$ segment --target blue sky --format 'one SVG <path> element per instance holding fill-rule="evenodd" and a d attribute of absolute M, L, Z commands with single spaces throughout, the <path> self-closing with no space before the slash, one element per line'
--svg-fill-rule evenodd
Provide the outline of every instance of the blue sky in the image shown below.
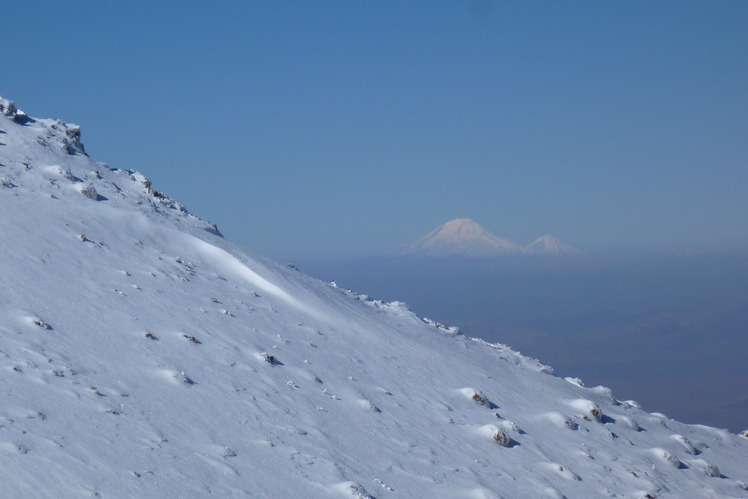
<path fill-rule="evenodd" d="M 83 125 L 83 140 L 91 156 L 114 167 L 136 169 L 199 216 L 217 223 L 228 237 L 274 258 L 353 257 L 389 251 L 456 217 L 471 217 L 499 236 L 525 243 L 548 232 L 586 251 L 623 250 L 675 250 L 748 249 L 748 1 L 491 2 L 471 1 L 169 2 L 2 2 L 0 93 L 34 116 L 57 117 Z"/>

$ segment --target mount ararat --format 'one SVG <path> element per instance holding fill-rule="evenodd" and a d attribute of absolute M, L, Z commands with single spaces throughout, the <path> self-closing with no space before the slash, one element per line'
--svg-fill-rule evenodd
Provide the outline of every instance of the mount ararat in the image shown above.
<path fill-rule="evenodd" d="M 551 235 L 545 235 L 535 240 L 526 246 L 522 246 L 512 241 L 498 237 L 471 219 L 465 218 L 456 218 L 436 228 L 402 250 L 400 255 L 441 257 L 450 256 L 477 257 L 495 257 L 525 255 L 540 256 L 579 256 L 584 255 L 581 251 L 557 239 Z"/>

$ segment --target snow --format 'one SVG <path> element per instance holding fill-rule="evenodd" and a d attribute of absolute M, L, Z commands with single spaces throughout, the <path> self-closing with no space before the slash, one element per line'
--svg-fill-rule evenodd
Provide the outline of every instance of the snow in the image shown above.
<path fill-rule="evenodd" d="M 497 237 L 471 219 L 459 218 L 450 221 L 436 228 L 405 249 L 402 253 L 409 254 L 435 256 L 461 255 L 470 256 L 511 255 L 518 254 L 523 250 L 521 246 L 511 241 Z"/>
<path fill-rule="evenodd" d="M 748 439 L 715 428 L 683 424 L 615 399 L 607 388 L 587 388 L 554 376 L 550 368 L 505 346 L 463 336 L 457 330 L 418 317 L 402 303 L 384 303 L 320 281 L 242 249 L 223 239 L 212 225 L 193 216 L 135 172 L 110 168 L 85 156 L 78 126 L 27 117 L 0 97 L 0 284 L 0 477 L 6 497 L 354 497 L 747 497 Z"/>
<path fill-rule="evenodd" d="M 582 251 L 575 248 L 570 245 L 563 242 L 549 234 L 535 240 L 523 248 L 522 253 L 529 255 L 556 256 L 579 256 L 583 255 Z"/>

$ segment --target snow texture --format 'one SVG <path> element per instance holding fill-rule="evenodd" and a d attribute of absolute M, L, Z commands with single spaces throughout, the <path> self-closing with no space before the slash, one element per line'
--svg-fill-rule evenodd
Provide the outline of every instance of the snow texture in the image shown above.
<path fill-rule="evenodd" d="M 403 304 L 381 302 L 311 278 L 295 270 L 247 252 L 223 239 L 215 226 L 196 218 L 134 171 L 111 168 L 86 156 L 78 127 L 57 120 L 33 119 L 0 97 L 0 398 L 0 476 L 4 497 L 262 497 L 351 498 L 426 497 L 453 498 L 578 497 L 746 497 L 748 478 L 748 439 L 715 428 L 683 424 L 615 399 L 608 389 L 584 387 L 554 376 L 551 369 L 506 347 L 461 335 L 458 330 L 420 319 Z"/>

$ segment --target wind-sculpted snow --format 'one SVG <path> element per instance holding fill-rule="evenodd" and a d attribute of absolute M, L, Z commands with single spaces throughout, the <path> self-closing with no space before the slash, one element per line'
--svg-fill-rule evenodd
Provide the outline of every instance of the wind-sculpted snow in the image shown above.
<path fill-rule="evenodd" d="M 242 250 L 219 236 L 215 227 L 193 216 L 137 173 L 108 167 L 87 157 L 67 135 L 68 126 L 56 120 L 16 119 L 0 113 L 0 415 L 0 476 L 4 497 L 292 497 L 329 498 L 446 497 L 745 497 L 748 493 L 748 439 L 719 429 L 681 423 L 615 399 L 607 388 L 584 388 L 580 380 L 555 378 L 550 368 L 507 347 L 462 336 L 458 330 L 419 317 L 400 302 L 386 303 L 317 280 Z"/>

